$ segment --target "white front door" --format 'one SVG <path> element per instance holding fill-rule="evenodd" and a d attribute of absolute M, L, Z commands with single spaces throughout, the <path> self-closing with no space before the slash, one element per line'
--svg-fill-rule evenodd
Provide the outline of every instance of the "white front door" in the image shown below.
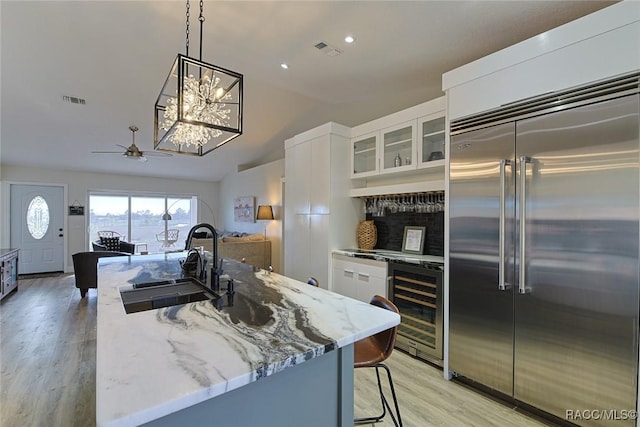
<path fill-rule="evenodd" d="M 12 184 L 10 188 L 10 247 L 20 249 L 18 271 L 22 274 L 26 274 L 59 271 L 64 271 L 64 188 L 59 186 L 47 186 Z"/>

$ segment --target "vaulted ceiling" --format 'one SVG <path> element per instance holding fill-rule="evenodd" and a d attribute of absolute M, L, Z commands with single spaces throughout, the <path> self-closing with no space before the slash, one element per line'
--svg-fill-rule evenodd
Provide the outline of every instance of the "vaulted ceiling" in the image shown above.
<path fill-rule="evenodd" d="M 95 154 L 91 151 L 117 151 L 131 143 L 130 124 L 140 127 L 135 140 L 142 151 L 153 151 L 153 105 L 176 55 L 185 51 L 185 3 L 178 1 L 0 1 L 1 42 L 1 91 L 0 164 L 216 181 L 233 170 L 284 157 L 284 139 L 331 120 L 351 127 L 442 95 L 441 84 L 442 73 L 612 4 L 608 1 L 238 1 L 204 1 L 203 60 L 244 74 L 244 134 L 202 158 L 178 155 L 168 158 L 151 158 L 145 163 L 128 160 L 118 154 Z M 198 1 L 191 2 L 190 56 L 198 56 Z M 331 57 L 313 47 L 320 40 L 343 52 Z M 85 104 L 65 103 L 64 96 L 85 99 Z M 343 39 L 346 34 L 353 34 L 357 41 L 347 45 Z M 286 71 L 279 66 L 283 61 L 290 65 Z"/>

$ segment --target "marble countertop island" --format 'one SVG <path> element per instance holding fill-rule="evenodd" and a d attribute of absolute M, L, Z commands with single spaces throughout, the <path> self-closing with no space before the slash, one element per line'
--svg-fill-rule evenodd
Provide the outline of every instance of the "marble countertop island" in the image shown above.
<path fill-rule="evenodd" d="M 97 426 L 133 426 L 153 421 L 241 388 L 252 388 L 252 384 L 271 381 L 268 377 L 285 377 L 287 371 L 297 372 L 297 365 L 315 366 L 313 360 L 349 348 L 355 341 L 397 325 L 400 319 L 397 314 L 273 273 L 255 269 L 248 265 L 225 260 L 223 272 L 233 278 L 235 291 L 231 301 L 225 296 L 221 309 L 208 300 L 129 314 L 125 312 L 120 294 L 120 289 L 131 289 L 132 284 L 154 280 L 181 277 L 179 260 L 185 258 L 186 253 L 107 258 L 102 258 L 99 262 L 96 387 Z"/>

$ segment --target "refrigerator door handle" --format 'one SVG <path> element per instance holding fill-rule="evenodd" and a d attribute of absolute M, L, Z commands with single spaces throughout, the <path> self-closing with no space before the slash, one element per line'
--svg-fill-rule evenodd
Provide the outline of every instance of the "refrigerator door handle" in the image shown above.
<path fill-rule="evenodd" d="M 526 246 L 526 200 L 527 196 L 526 183 L 526 178 L 527 164 L 532 162 L 532 157 L 522 156 L 520 158 L 520 225 L 519 229 L 520 235 L 520 252 L 519 277 L 518 292 L 523 295 L 531 290 L 526 285 L 526 252 L 525 254 Z"/>
<path fill-rule="evenodd" d="M 512 161 L 503 158 L 500 162 L 500 189 L 499 212 L 499 277 L 498 290 L 503 291 L 510 289 L 512 285 L 505 282 L 505 251 L 506 241 L 505 243 L 506 235 L 506 204 L 505 200 L 506 194 L 506 166 L 512 167 Z"/>

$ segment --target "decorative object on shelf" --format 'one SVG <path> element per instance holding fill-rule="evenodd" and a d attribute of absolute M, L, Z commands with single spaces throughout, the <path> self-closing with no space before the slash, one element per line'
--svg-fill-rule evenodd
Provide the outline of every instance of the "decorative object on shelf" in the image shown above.
<path fill-rule="evenodd" d="M 377 242 L 377 229 L 375 225 L 373 220 L 364 220 L 359 223 L 357 230 L 357 241 L 359 249 L 369 250 L 373 250 Z"/>
<path fill-rule="evenodd" d="M 428 161 L 431 161 L 440 160 L 444 159 L 444 155 L 442 151 L 433 151 L 429 156 Z"/>
<path fill-rule="evenodd" d="M 255 222 L 254 209 L 254 198 L 251 196 L 241 197 L 235 198 L 234 203 L 234 222 Z"/>
<path fill-rule="evenodd" d="M 243 75 L 202 61 L 203 15 L 203 1 L 200 1 L 200 34 L 199 59 L 189 57 L 189 0 L 186 0 L 186 55 L 178 54 L 166 79 L 155 104 L 154 125 L 154 149 L 191 155 L 202 156 L 221 146 L 242 134 L 243 88 Z"/>
<path fill-rule="evenodd" d="M 399 153 L 397 153 L 395 158 L 394 161 L 394 167 L 400 167 L 402 165 L 402 161 Z"/>
<path fill-rule="evenodd" d="M 425 237 L 426 227 L 410 226 L 404 226 L 404 234 L 402 248 L 402 252 L 417 254 L 421 254 L 423 253 Z"/>

